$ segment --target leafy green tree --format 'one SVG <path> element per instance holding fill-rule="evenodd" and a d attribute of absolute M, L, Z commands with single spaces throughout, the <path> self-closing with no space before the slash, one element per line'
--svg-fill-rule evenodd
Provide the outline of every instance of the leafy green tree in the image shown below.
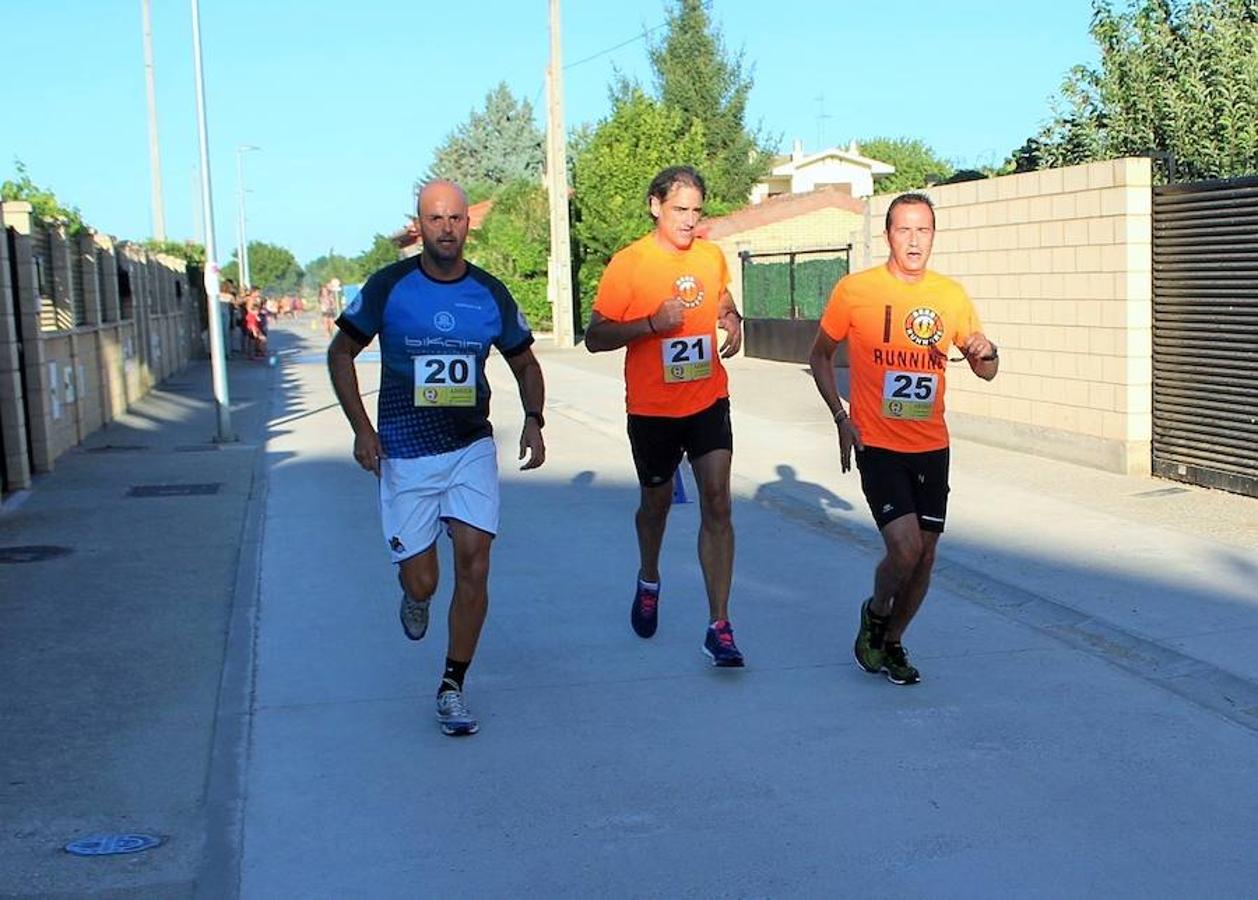
<path fill-rule="evenodd" d="M 364 278 L 374 272 L 392 263 L 397 262 L 400 257 L 399 249 L 388 236 L 376 234 L 370 247 L 354 259 L 354 264 Z M 355 283 L 354 279 L 348 283 Z"/>
<path fill-rule="evenodd" d="M 248 247 L 249 270 L 252 286 L 268 296 L 296 293 L 302 282 L 303 272 L 293 254 L 285 248 L 262 241 L 250 241 Z M 222 267 L 221 276 L 239 284 L 239 265 L 234 252 L 231 261 Z"/>
<path fill-rule="evenodd" d="M 613 111 L 577 147 L 573 180 L 575 212 L 572 233 L 579 246 L 580 273 L 579 285 L 585 322 L 602 271 L 615 252 L 652 228 L 646 194 L 651 179 L 666 166 L 684 164 L 702 166 L 705 150 L 703 126 L 698 121 L 688 120 L 681 110 L 650 98 L 636 85 L 623 85 L 613 96 Z"/>
<path fill-rule="evenodd" d="M 457 127 L 436 150 L 433 162 L 424 179 L 443 178 L 457 181 L 478 201 L 497 188 L 517 180 L 540 181 L 543 161 L 543 134 L 534 121 L 531 103 L 515 99 L 505 83 L 501 83 L 486 96 L 484 111 L 473 111 L 466 122 Z"/>
<path fill-rule="evenodd" d="M 46 223 L 64 226 L 69 234 L 76 235 L 88 230 L 86 225 L 77 207 L 65 207 L 60 203 L 51 189 L 40 187 L 33 182 L 25 165 L 21 160 L 15 158 L 14 165 L 17 176 L 17 180 L 7 180 L 0 184 L 0 200 L 9 201 L 25 201 L 31 203 L 33 215 Z"/>
<path fill-rule="evenodd" d="M 1037 144 L 1036 164 L 1054 166 L 1153 152 L 1173 155 L 1178 171 L 1188 178 L 1223 177 L 1258 172 L 1258 4 L 1251 0 L 1144 0 L 1117 11 L 1111 0 L 1094 0 L 1091 34 L 1100 52 L 1100 67 L 1076 66 L 1067 74 L 1051 120 L 1032 140 Z M 1026 143 L 1015 155 L 1023 167 L 1031 162 Z"/>
<path fill-rule="evenodd" d="M 891 175 L 878 178 L 875 183 L 875 192 L 880 193 L 899 193 L 923 188 L 930 184 L 942 182 L 954 174 L 954 166 L 938 156 L 933 149 L 921 139 L 904 137 L 893 138 L 877 137 L 857 142 L 861 155 L 892 165 L 896 171 Z"/>
<path fill-rule="evenodd" d="M 343 283 L 358 283 L 364 280 L 365 276 L 356 259 L 352 259 L 336 253 L 333 249 L 326 254 L 316 258 L 307 264 L 303 281 L 303 293 L 314 293 L 324 284 L 335 277 Z"/>
<path fill-rule="evenodd" d="M 518 181 L 503 188 L 496 197 L 492 208 L 479 229 L 470 235 L 467 247 L 468 258 L 504 281 L 533 328 L 548 331 L 552 322 L 547 273 L 550 242 L 548 197 L 545 190 L 534 182 Z"/>
<path fill-rule="evenodd" d="M 752 186 L 769 172 L 772 156 L 760 131 L 748 129 L 745 121 L 748 96 L 753 85 L 753 77 L 744 71 L 742 51 L 731 56 L 710 16 L 710 0 L 674 0 L 662 41 L 649 47 L 649 56 L 655 75 L 658 99 L 667 107 L 681 111 L 686 122 L 697 122 L 702 126 L 703 154 L 697 165 L 707 181 L 706 205 L 710 212 L 719 213 L 745 206 Z"/>

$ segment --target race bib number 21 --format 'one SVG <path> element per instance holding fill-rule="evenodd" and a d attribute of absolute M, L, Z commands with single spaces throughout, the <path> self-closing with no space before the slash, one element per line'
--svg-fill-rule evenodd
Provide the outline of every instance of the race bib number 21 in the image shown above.
<path fill-rule="evenodd" d="M 418 407 L 471 407 L 476 405 L 476 357 L 472 355 L 439 355 L 431 354 L 414 357 L 414 405 Z"/>
<path fill-rule="evenodd" d="M 698 335 L 664 339 L 660 342 L 665 383 L 689 382 L 709 378 L 712 373 L 712 360 L 713 340 L 712 335 Z"/>

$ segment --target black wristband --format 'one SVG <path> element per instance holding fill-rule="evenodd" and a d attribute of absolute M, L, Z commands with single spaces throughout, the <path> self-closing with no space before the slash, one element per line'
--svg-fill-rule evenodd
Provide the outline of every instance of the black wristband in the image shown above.
<path fill-rule="evenodd" d="M 545 420 L 541 411 L 526 411 L 524 416 L 526 420 L 530 418 L 536 420 L 539 429 L 543 429 L 545 426 Z"/>
<path fill-rule="evenodd" d="M 652 334 L 656 334 L 658 333 L 654 327 L 652 319 L 652 315 L 648 315 L 646 318 L 649 327 Z"/>

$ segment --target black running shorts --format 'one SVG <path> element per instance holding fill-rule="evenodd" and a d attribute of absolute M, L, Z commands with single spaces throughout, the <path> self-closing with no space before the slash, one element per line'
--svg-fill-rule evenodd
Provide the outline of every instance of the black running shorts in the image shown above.
<path fill-rule="evenodd" d="M 901 452 L 875 447 L 868 447 L 855 453 L 863 491 L 879 530 L 893 520 L 910 513 L 916 513 L 921 530 L 940 533 L 944 531 L 949 487 L 949 449 L 912 453 Z"/>
<path fill-rule="evenodd" d="M 671 482 L 684 453 L 692 462 L 709 452 L 721 449 L 732 451 L 733 445 L 729 398 L 721 398 L 705 409 L 685 417 L 646 416 L 630 414 L 628 418 L 628 433 L 634 461 L 640 483 L 647 488 Z"/>

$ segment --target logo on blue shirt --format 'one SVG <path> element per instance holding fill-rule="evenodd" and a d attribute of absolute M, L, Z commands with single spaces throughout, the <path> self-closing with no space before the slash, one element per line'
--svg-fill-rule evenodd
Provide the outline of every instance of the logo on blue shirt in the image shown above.
<path fill-rule="evenodd" d="M 456 326 L 456 320 L 452 313 L 443 310 L 436 313 L 433 320 L 434 327 L 439 331 L 447 333 L 454 330 Z"/>

